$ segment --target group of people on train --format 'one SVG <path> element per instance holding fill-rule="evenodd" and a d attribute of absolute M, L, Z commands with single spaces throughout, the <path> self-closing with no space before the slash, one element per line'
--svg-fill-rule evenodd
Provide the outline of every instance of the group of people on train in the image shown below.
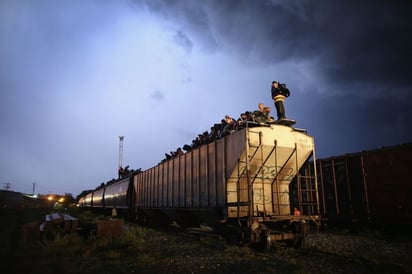
<path fill-rule="evenodd" d="M 258 106 L 258 110 L 252 112 L 248 111 L 241 113 L 239 118 L 236 120 L 229 115 L 225 115 L 224 119 L 222 119 L 220 123 L 216 123 L 210 128 L 210 132 L 206 131 L 199 135 L 192 141 L 191 145 L 185 144 L 182 148 L 180 147 L 175 151 L 170 151 L 170 153 L 165 153 L 165 158 L 161 162 L 177 157 L 191 150 L 199 147 L 202 145 L 210 143 L 218 139 L 226 136 L 246 127 L 250 127 L 266 125 L 276 122 L 275 120 L 270 114 L 271 108 L 259 102 Z M 285 84 L 281 84 L 277 81 L 272 81 L 271 88 L 271 95 L 275 105 L 278 120 L 286 119 L 284 106 L 283 104 L 286 97 L 289 97 L 290 93 Z"/>
<path fill-rule="evenodd" d="M 251 127 L 265 125 L 272 123 L 276 120 L 270 115 L 270 107 L 265 106 L 262 102 L 258 104 L 259 109 L 255 111 L 246 111 L 240 114 L 239 118 L 236 120 L 229 115 L 225 115 L 224 119 L 222 119 L 220 123 L 215 123 L 210 129 L 210 131 L 205 131 L 194 139 L 193 139 L 191 144 L 185 144 L 182 148 L 178 147 L 175 151 L 170 151 L 170 153 L 165 153 L 165 158 L 162 162 L 166 161 L 175 157 L 182 155 L 185 151 L 187 152 L 191 150 L 199 147 L 202 145 L 207 144 L 231 134 L 236 131 L 242 129 L 246 127 Z"/>

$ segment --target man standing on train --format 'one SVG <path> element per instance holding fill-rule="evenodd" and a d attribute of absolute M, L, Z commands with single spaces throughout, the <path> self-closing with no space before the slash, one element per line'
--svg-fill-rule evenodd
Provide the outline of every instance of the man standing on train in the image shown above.
<path fill-rule="evenodd" d="M 289 97 L 290 93 L 288 89 L 286 88 L 286 84 L 281 84 L 276 81 L 272 81 L 272 85 L 271 90 L 272 98 L 274 102 L 276 108 L 278 120 L 285 119 L 286 119 L 285 114 L 284 102 L 285 98 Z"/>

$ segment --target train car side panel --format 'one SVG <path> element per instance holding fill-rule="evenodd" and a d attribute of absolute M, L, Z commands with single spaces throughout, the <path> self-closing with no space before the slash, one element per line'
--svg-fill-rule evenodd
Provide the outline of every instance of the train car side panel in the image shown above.
<path fill-rule="evenodd" d="M 220 208 L 226 207 L 227 202 L 226 197 L 226 185 L 225 168 L 226 170 L 225 161 L 225 139 L 218 139 L 218 140 L 214 142 L 215 146 L 215 150 L 216 164 L 215 174 L 216 180 L 216 189 L 217 203 L 217 207 Z"/>
<path fill-rule="evenodd" d="M 165 163 L 165 168 L 167 171 L 166 191 L 167 195 L 167 207 L 171 208 L 172 206 L 173 208 L 173 186 L 171 182 L 173 181 L 173 162 L 174 161 L 170 160 Z M 150 207 L 150 203 L 146 206 Z"/>
<path fill-rule="evenodd" d="M 180 207 L 179 199 L 180 191 L 180 157 L 179 157 L 172 159 L 173 165 L 173 178 L 172 182 L 173 194 L 173 206 L 176 207 Z"/>
<path fill-rule="evenodd" d="M 211 157 L 208 153 L 208 147 L 209 146 L 205 145 L 199 148 L 200 153 L 199 162 L 200 167 L 201 167 L 199 171 L 199 197 L 200 207 L 203 208 L 208 208 L 210 204 L 209 203 L 209 195 L 210 197 L 208 190 L 209 176 L 208 157 Z"/>
<path fill-rule="evenodd" d="M 408 144 L 371 151 L 363 153 L 369 204 L 370 208 L 370 212 L 372 220 L 382 223 L 395 221 L 400 222 L 406 221 L 406 217 L 411 223 L 412 207 L 411 203 L 412 191 L 412 186 L 411 182 L 412 174 L 412 144 Z"/>
<path fill-rule="evenodd" d="M 206 187 L 208 195 L 208 205 L 214 208 L 217 204 L 217 200 L 216 181 L 216 152 L 214 143 L 212 143 L 207 145 L 207 148 L 209 157 L 206 159 L 207 163 L 207 167 L 208 167 L 206 171 L 207 173 L 207 180 Z"/>
<path fill-rule="evenodd" d="M 200 206 L 199 185 L 200 178 L 199 173 L 200 175 L 200 160 L 199 162 L 200 156 L 200 149 L 194 149 L 192 153 L 192 167 L 191 165 L 192 171 L 192 176 L 191 180 L 192 190 L 192 207 L 197 208 L 201 207 Z"/>
<path fill-rule="evenodd" d="M 129 177 L 121 180 L 115 183 L 106 186 L 104 195 L 105 207 L 108 208 L 122 208 L 124 209 L 129 207 L 127 194 L 128 194 L 130 178 Z"/>
<path fill-rule="evenodd" d="M 361 159 L 359 155 L 342 155 L 344 156 L 330 158 L 317 161 L 318 171 L 320 182 L 322 186 L 320 193 L 322 197 L 321 204 L 322 211 L 324 218 L 334 221 L 344 221 L 351 220 L 355 221 L 364 216 L 367 211 L 365 200 L 365 195 L 362 171 Z"/>
<path fill-rule="evenodd" d="M 337 219 L 338 213 L 337 203 L 336 199 L 337 199 L 332 169 L 333 167 L 331 161 L 321 161 L 323 162 L 318 161 L 319 167 L 318 173 L 321 181 L 320 181 L 322 193 L 321 194 L 324 199 L 322 199 L 321 206 L 322 207 L 324 216 L 332 216 Z"/>
<path fill-rule="evenodd" d="M 143 200 L 142 189 L 143 181 L 142 177 L 144 176 L 144 172 L 137 174 L 134 176 L 133 181 L 135 193 L 136 198 L 135 203 L 135 207 L 138 206 L 140 206 L 144 204 Z M 135 211 L 134 214 L 136 213 Z"/>
<path fill-rule="evenodd" d="M 227 166 L 227 158 L 230 157 L 229 165 L 234 166 L 237 162 L 239 156 L 233 155 L 234 151 L 241 151 L 233 144 L 230 146 L 234 149 L 227 149 L 225 138 L 201 147 L 159 164 L 157 167 L 147 170 L 135 176 L 136 196 L 136 208 L 141 210 L 154 219 L 167 218 L 175 221 L 192 218 L 201 222 L 205 221 L 219 222 L 226 213 L 222 210 L 226 204 L 225 187 L 226 178 L 225 174 Z M 153 189 L 153 185 L 159 187 L 159 189 Z M 154 202 L 151 200 L 159 200 L 164 202 Z M 153 193 L 159 193 L 159 196 L 153 195 Z"/>
<path fill-rule="evenodd" d="M 159 166 L 155 166 L 151 175 L 151 179 L 153 187 L 153 193 L 152 198 L 153 196 L 153 201 L 152 206 L 155 207 L 159 207 L 159 201 L 161 201 L 160 197 L 159 196 L 159 186 L 160 182 L 159 177 Z"/>
<path fill-rule="evenodd" d="M 92 192 L 88 194 L 87 194 L 85 198 L 85 206 L 88 207 L 92 207 L 93 205 L 93 192 Z"/>
<path fill-rule="evenodd" d="M 104 198 L 103 200 L 104 194 L 104 188 L 101 188 L 101 189 L 94 191 L 93 196 L 93 202 L 92 200 L 93 207 L 98 208 L 103 208 L 104 206 Z"/>
<path fill-rule="evenodd" d="M 369 213 L 368 205 L 368 201 L 366 193 L 364 172 L 363 168 L 362 159 L 359 155 L 354 155 L 349 155 L 345 156 L 346 161 L 347 165 L 347 176 L 350 184 L 351 202 L 351 207 L 352 211 L 347 213 L 346 218 L 344 214 L 341 219 L 349 219 L 357 223 L 360 220 L 366 220 Z"/>
<path fill-rule="evenodd" d="M 192 179 L 192 169 L 190 168 L 192 165 L 192 153 L 187 153 L 184 155 L 185 173 L 185 183 L 184 181 L 185 187 L 185 208 L 190 208 L 194 205 L 192 203 L 193 201 Z"/>
<path fill-rule="evenodd" d="M 321 186 L 321 205 L 323 217 L 331 221 L 356 222 L 393 223 L 412 222 L 412 217 L 410 198 L 412 194 L 412 185 L 409 180 L 412 176 L 412 144 L 405 144 L 386 148 L 342 155 L 324 159 L 317 159 L 319 179 Z"/>
<path fill-rule="evenodd" d="M 160 179 L 162 183 L 160 184 L 162 195 L 162 207 L 167 207 L 168 203 L 168 190 L 167 186 L 168 174 L 168 168 L 167 164 L 162 164 L 158 167 L 162 170 L 162 176 Z M 142 204 L 143 206 L 145 205 L 143 204 Z"/>
<path fill-rule="evenodd" d="M 187 205 L 185 204 L 186 198 L 186 194 L 187 194 L 185 190 L 186 182 L 186 172 L 185 159 L 185 155 L 182 155 L 184 156 L 178 158 L 180 170 L 179 184 L 178 191 L 179 192 L 178 199 L 178 206 L 182 208 L 183 208 Z"/>
<path fill-rule="evenodd" d="M 340 158 L 333 161 L 333 169 L 336 187 L 336 192 L 340 193 L 338 203 L 339 214 L 344 214 L 342 215 L 348 216 L 352 214 L 352 209 L 351 211 L 352 206 L 351 201 L 352 203 L 350 192 L 350 186 L 348 180 L 347 171 L 346 158 Z"/>

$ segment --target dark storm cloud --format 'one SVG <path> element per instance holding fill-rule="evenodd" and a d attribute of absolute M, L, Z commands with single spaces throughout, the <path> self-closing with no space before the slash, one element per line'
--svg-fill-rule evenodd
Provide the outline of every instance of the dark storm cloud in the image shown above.
<path fill-rule="evenodd" d="M 411 77 L 404 77 L 412 68 L 410 53 L 412 46 L 412 18 L 410 14 L 412 7 L 411 1 L 344 1 L 340 2 L 330 1 L 220 1 L 181 1 L 147 1 L 148 7 L 154 12 L 179 24 L 178 37 L 187 37 L 187 42 L 193 35 L 209 49 L 223 47 L 236 52 L 243 57 L 255 57 L 261 62 L 269 64 L 287 61 L 317 60 L 317 69 L 332 82 L 349 81 L 381 81 L 400 86 L 411 85 Z"/>
<path fill-rule="evenodd" d="M 412 15 L 412 1 L 260 1 L 222 0 L 201 1 L 179 0 L 173 1 L 145 1 L 152 12 L 176 25 L 176 37 L 181 37 L 192 46 L 213 52 L 221 51 L 230 54 L 245 63 L 257 66 L 273 66 L 290 75 L 286 81 L 290 81 L 294 97 L 299 92 L 307 101 L 300 101 L 309 114 L 302 118 L 319 138 L 323 155 L 340 152 L 344 153 L 356 149 L 397 143 L 401 140 L 410 140 L 407 130 L 412 116 L 412 78 L 409 74 L 412 70 Z M 308 75 L 308 79 L 297 79 L 288 64 L 293 64 L 298 68 L 303 63 Z M 179 41 L 179 45 L 186 46 Z"/>
<path fill-rule="evenodd" d="M 338 29 L 338 33 L 345 31 L 344 40 L 341 44 L 335 44 L 334 57 L 328 59 L 339 65 L 326 71 L 327 77 L 334 81 L 367 81 L 387 83 L 396 87 L 409 86 L 412 84 L 412 79 L 409 77 L 405 77 L 412 68 L 410 52 L 412 48 L 412 39 L 410 35 L 412 32 L 412 19 L 410 15 L 412 6 L 412 2 L 388 1 L 387 3 L 377 2 L 378 3 L 352 5 L 348 11 L 345 19 L 341 25 L 342 31 Z"/>
<path fill-rule="evenodd" d="M 176 22 L 182 29 L 177 29 L 176 32 L 177 43 L 181 45 L 185 48 L 191 47 L 192 43 L 190 37 L 191 36 L 202 42 L 202 47 L 213 52 L 217 47 L 217 42 L 212 29 L 213 25 L 212 18 L 208 10 L 211 3 L 207 1 L 162 1 L 164 0 L 147 1 L 143 0 L 145 4 L 152 12 L 161 16 L 165 19 Z M 215 5 L 214 1 L 211 6 Z M 142 1 L 136 1 L 140 3 Z M 188 31 L 190 35 L 187 34 Z"/>

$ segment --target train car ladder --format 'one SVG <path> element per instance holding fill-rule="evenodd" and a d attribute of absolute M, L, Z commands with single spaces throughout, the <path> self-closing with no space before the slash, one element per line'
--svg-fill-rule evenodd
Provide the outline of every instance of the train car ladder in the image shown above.
<path fill-rule="evenodd" d="M 248 217 L 251 218 L 261 215 L 265 216 L 267 214 L 265 205 L 264 168 L 268 161 L 275 151 L 276 147 L 271 148 L 269 152 L 265 155 L 262 142 L 262 132 L 260 131 L 247 130 L 246 143 L 246 156 L 243 160 L 239 160 L 239 163 L 245 164 L 246 168 L 238 169 L 237 187 L 238 193 L 247 192 L 247 203 L 240 203 L 240 194 L 238 197 L 239 204 L 246 205 L 248 206 Z M 257 169 L 252 177 L 250 174 L 250 163 L 253 161 L 258 162 Z M 252 145 L 250 141 L 250 134 L 257 134 L 259 142 L 255 145 Z M 253 198 L 254 191 L 260 191 L 261 202 L 254 201 Z M 246 180 L 247 184 L 241 184 L 242 180 Z M 260 188 L 255 185 L 260 183 L 262 185 Z"/>

